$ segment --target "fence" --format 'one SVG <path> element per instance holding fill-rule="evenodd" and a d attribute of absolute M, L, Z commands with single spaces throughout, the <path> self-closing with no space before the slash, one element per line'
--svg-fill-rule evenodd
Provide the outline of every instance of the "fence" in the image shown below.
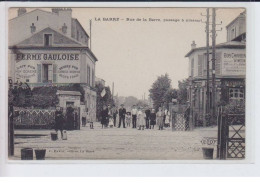
<path fill-rule="evenodd" d="M 30 109 L 18 108 L 14 110 L 15 114 L 14 121 L 14 128 L 17 129 L 50 129 L 54 128 L 55 122 L 55 109 Z M 80 108 L 75 108 L 69 119 L 66 113 L 65 115 L 64 124 L 64 129 L 71 130 L 79 130 L 80 128 Z"/>
<path fill-rule="evenodd" d="M 218 146 L 217 157 L 220 159 L 244 159 L 245 157 L 245 113 L 242 112 L 238 113 L 229 113 L 223 110 L 222 106 L 219 111 L 218 124 Z"/>
<path fill-rule="evenodd" d="M 55 123 L 55 110 L 51 109 L 15 109 L 15 113 L 14 124 L 15 129 L 52 129 Z"/>

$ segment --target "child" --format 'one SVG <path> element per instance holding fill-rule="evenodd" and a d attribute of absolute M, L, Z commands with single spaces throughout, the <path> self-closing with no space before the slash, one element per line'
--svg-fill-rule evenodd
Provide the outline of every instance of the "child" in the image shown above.
<path fill-rule="evenodd" d="M 131 119 L 131 114 L 132 113 L 128 112 L 126 114 L 126 123 L 127 127 L 130 127 Z"/>

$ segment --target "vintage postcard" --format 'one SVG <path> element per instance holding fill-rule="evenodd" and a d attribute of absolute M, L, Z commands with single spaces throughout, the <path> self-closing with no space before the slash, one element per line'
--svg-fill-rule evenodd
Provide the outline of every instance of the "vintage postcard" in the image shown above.
<path fill-rule="evenodd" d="M 246 28 L 247 13 L 246 8 L 215 7 L 137 8 L 104 8 L 98 7 L 94 8 L 58 7 L 48 8 L 38 7 L 10 7 L 8 11 L 8 159 L 29 162 L 24 160 L 97 160 L 205 160 L 245 160 L 247 155 L 246 149 L 245 120 L 246 78 Z"/>

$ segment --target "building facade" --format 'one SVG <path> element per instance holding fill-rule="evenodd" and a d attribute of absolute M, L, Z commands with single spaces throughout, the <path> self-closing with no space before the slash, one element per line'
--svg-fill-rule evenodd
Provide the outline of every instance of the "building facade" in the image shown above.
<path fill-rule="evenodd" d="M 212 47 L 209 48 L 209 77 L 209 81 L 210 91 L 208 92 L 210 100 L 209 101 L 209 108 L 212 109 L 213 105 L 213 100 L 215 100 L 217 106 L 228 103 L 233 100 L 245 100 L 245 87 L 246 65 L 246 33 L 245 24 L 246 16 L 244 11 L 226 27 L 227 31 L 227 42 L 216 45 L 215 77 L 216 79 L 215 91 L 216 95 L 215 99 L 212 98 L 212 60 Z M 197 47 L 194 41 L 191 46 L 191 50 L 186 55 L 189 59 L 189 76 L 188 99 L 191 105 L 192 113 L 193 125 L 198 126 L 205 126 L 206 122 L 205 118 L 207 111 L 206 112 L 207 104 L 207 54 L 207 47 Z"/>
<path fill-rule="evenodd" d="M 77 19 L 72 18 L 72 10 L 69 8 L 53 8 L 51 12 L 41 10 L 40 8 L 27 13 L 26 8 L 18 8 L 18 16 L 10 20 L 9 21 L 9 71 L 8 69 L 9 78 L 14 82 L 18 81 L 25 82 L 32 88 L 46 86 L 60 86 L 72 84 L 80 84 L 83 88 L 85 92 L 85 100 L 84 102 L 87 110 L 94 114 L 90 116 L 92 121 L 95 121 L 96 111 L 95 71 L 95 67 L 97 59 L 93 53 L 88 47 L 89 39 L 88 35 Z M 78 101 L 67 101 L 77 107 Z"/>

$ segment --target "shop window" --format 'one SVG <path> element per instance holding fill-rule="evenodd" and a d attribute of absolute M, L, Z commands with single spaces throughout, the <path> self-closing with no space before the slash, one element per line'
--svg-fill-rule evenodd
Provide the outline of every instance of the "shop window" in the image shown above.
<path fill-rule="evenodd" d="M 229 98 L 232 99 L 239 100 L 243 100 L 245 95 L 244 94 L 244 89 L 238 88 L 230 88 L 229 91 Z"/>
<path fill-rule="evenodd" d="M 44 46 L 51 46 L 52 44 L 52 34 L 44 34 Z"/>
<path fill-rule="evenodd" d="M 53 65 L 51 64 L 43 64 L 42 66 L 43 74 L 41 75 L 43 75 L 42 79 L 43 77 L 42 81 L 46 83 L 47 82 L 52 82 L 53 78 Z"/>

